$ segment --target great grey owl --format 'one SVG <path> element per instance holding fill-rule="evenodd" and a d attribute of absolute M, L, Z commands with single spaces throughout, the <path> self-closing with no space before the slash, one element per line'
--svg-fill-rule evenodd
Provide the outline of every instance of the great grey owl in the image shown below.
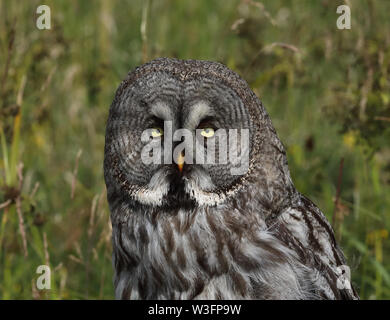
<path fill-rule="evenodd" d="M 115 270 L 115 294 L 117 299 L 358 299 L 357 295 L 345 275 L 347 268 L 343 254 L 336 242 L 332 228 L 323 214 L 311 201 L 296 190 L 290 177 L 285 151 L 263 105 L 242 78 L 222 64 L 206 61 L 159 58 L 134 69 L 119 86 L 109 112 L 105 142 L 104 173 L 113 231 L 113 263 Z M 230 159 L 224 163 L 193 163 L 180 151 L 181 162 L 146 163 L 141 159 L 145 143 L 140 136 L 149 129 L 152 137 L 159 137 L 165 158 L 166 152 L 162 137 L 166 134 L 162 129 L 168 120 L 174 130 L 184 128 L 191 132 L 199 128 L 206 141 L 218 129 L 246 129 L 249 133 L 249 161 L 247 170 L 241 174 L 231 174 L 233 163 Z M 215 147 L 216 153 L 222 151 Z"/>

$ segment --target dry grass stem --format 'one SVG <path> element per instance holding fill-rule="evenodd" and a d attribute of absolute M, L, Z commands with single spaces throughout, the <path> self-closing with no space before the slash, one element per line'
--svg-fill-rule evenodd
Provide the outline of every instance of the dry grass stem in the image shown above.
<path fill-rule="evenodd" d="M 77 175 L 79 163 L 79 160 L 82 154 L 82 150 L 80 149 L 77 154 L 76 157 L 75 166 L 73 171 L 73 175 L 71 187 L 71 199 L 75 198 L 74 197 L 75 189 L 76 187 Z"/>

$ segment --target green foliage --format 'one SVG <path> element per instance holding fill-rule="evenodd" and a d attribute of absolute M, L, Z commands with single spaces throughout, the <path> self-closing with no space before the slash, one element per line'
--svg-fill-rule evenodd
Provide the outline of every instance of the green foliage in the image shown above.
<path fill-rule="evenodd" d="M 52 17 L 52 30 L 39 30 L 35 27 L 37 0 L 20 2 L 5 0 L 0 2 L 0 264 L 0 299 L 58 299 L 113 298 L 109 212 L 106 199 L 102 170 L 105 122 L 115 90 L 128 71 L 145 61 L 160 56 L 212 60 L 224 63 L 244 77 L 266 106 L 280 137 L 286 146 L 293 180 L 300 191 L 314 200 L 334 224 L 337 236 L 352 268 L 352 280 L 363 299 L 390 299 L 390 248 L 388 237 L 390 226 L 390 86 L 389 82 L 390 56 L 390 3 L 386 1 L 346 1 L 352 8 L 352 30 L 336 29 L 336 8 L 345 2 L 332 0 L 314 1 L 249 0 L 205 1 L 157 0 L 141 1 L 47 1 Z M 42 264 L 49 264 L 52 270 L 52 289 L 40 291 L 35 288 L 36 268 Z M 344 158 L 339 201 L 334 211 L 340 162 Z"/>

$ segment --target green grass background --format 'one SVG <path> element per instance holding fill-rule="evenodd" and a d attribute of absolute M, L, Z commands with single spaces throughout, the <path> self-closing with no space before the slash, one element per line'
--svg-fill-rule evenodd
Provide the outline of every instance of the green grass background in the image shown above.
<path fill-rule="evenodd" d="M 117 87 L 128 71 L 145 61 L 162 56 L 220 61 L 243 76 L 265 105 L 281 139 L 286 146 L 291 173 L 297 188 L 312 199 L 333 223 L 339 240 L 352 269 L 352 280 L 362 299 L 390 299 L 390 249 L 388 232 L 390 227 L 390 88 L 389 83 L 390 61 L 390 1 L 286 0 L 242 1 L 236 0 L 214 1 L 150 0 L 140 1 L 44 1 L 51 9 L 51 30 L 38 30 L 35 25 L 39 1 L 22 1 L 0 0 L 0 207 L 0 287 L 0 299 L 113 299 L 110 226 L 102 168 L 105 124 L 109 107 Z M 352 30 L 337 30 L 336 7 L 348 3 L 352 13 Z M 37 290 L 35 285 L 37 278 L 36 269 L 41 263 L 51 266 L 51 290 Z M 338 180 L 341 159 L 344 159 L 341 185 Z M 334 210 L 338 184 L 341 190 L 338 205 Z"/>

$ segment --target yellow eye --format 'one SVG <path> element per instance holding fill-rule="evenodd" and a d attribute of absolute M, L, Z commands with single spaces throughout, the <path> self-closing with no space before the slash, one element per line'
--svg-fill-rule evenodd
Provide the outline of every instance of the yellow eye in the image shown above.
<path fill-rule="evenodd" d="M 201 135 L 207 138 L 210 138 L 214 136 L 214 132 L 215 133 L 213 128 L 204 128 L 203 130 L 202 128 Z"/>
<path fill-rule="evenodd" d="M 152 137 L 159 137 L 163 135 L 163 129 L 159 128 L 153 128 L 152 127 L 151 132 Z"/>

